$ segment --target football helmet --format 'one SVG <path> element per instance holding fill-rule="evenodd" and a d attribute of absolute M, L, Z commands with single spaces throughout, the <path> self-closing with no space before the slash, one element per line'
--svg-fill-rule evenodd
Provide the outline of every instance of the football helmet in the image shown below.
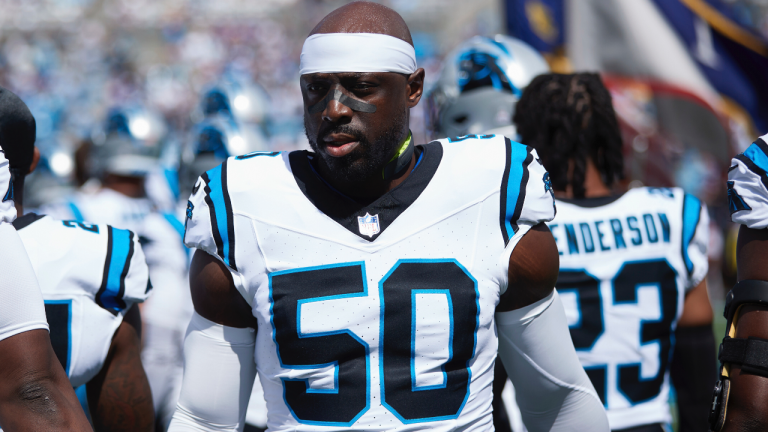
<path fill-rule="evenodd" d="M 102 128 L 97 129 L 92 135 L 93 147 L 90 166 L 95 176 L 100 176 L 109 173 L 125 176 L 144 176 L 156 166 L 166 136 L 167 130 L 164 120 L 160 115 L 141 107 L 120 107 L 110 110 Z"/>
<path fill-rule="evenodd" d="M 497 35 L 492 38 L 476 36 L 463 43 L 446 57 L 439 79 L 427 95 L 427 127 L 432 139 L 472 134 L 487 133 L 502 134 L 514 139 L 517 135 L 512 120 L 515 106 L 525 88 L 535 76 L 550 71 L 547 61 L 532 47 L 518 39 L 502 35 Z"/>
<path fill-rule="evenodd" d="M 198 176 L 215 167 L 231 156 L 235 156 L 257 151 L 264 151 L 268 149 L 267 141 L 260 128 L 253 125 L 246 125 L 236 122 L 232 117 L 225 113 L 218 113 L 208 117 L 194 127 L 190 138 L 182 153 L 181 164 L 181 180 L 182 184 L 189 187 L 193 186 Z"/>

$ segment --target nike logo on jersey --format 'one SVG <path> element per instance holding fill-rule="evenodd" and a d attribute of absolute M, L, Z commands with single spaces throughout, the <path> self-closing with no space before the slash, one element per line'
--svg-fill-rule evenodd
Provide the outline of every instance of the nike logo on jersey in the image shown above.
<path fill-rule="evenodd" d="M 746 210 L 752 210 L 751 208 L 737 192 L 734 188 L 734 181 L 727 181 L 727 190 L 729 205 L 730 214 L 733 214 L 739 211 Z"/>

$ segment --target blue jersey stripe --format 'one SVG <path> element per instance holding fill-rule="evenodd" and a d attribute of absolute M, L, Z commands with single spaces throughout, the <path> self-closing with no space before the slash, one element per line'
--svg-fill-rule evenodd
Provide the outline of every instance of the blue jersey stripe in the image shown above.
<path fill-rule="evenodd" d="M 505 192 L 504 226 L 506 231 L 506 242 L 518 231 L 517 219 L 519 218 L 525 194 L 525 185 L 527 178 L 527 165 L 526 160 L 529 155 L 527 147 L 518 143 L 513 143 L 509 146 L 508 156 L 509 172 L 506 183 Z"/>
<path fill-rule="evenodd" d="M 127 230 L 117 229 L 110 226 L 108 228 L 109 236 L 108 253 L 105 263 L 105 269 L 101 288 L 97 296 L 97 301 L 99 305 L 115 314 L 125 308 L 125 303 L 123 299 L 125 288 L 125 281 L 133 252 L 133 233 Z"/>
<path fill-rule="evenodd" d="M 68 206 L 73 215 L 74 220 L 78 222 L 83 222 L 84 218 L 81 212 L 77 206 L 73 201 L 69 201 Z"/>
<path fill-rule="evenodd" d="M 206 201 L 210 208 L 212 225 L 218 254 L 227 265 L 236 270 L 234 255 L 234 230 L 226 182 L 226 168 L 227 162 L 205 173 L 206 187 Z"/>
<path fill-rule="evenodd" d="M 768 172 L 768 156 L 758 144 L 758 142 L 751 144 L 748 148 L 743 154 L 747 157 L 759 168 L 765 173 Z"/>
<path fill-rule="evenodd" d="M 685 194 L 683 210 L 683 232 L 682 254 L 689 276 L 693 271 L 693 264 L 688 253 L 688 247 L 696 232 L 696 229 L 699 222 L 701 211 L 701 201 L 693 195 Z"/>

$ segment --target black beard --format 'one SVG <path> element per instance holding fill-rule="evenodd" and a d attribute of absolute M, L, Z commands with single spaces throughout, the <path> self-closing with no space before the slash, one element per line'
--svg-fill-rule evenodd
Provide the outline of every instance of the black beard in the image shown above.
<path fill-rule="evenodd" d="M 401 144 L 400 137 L 406 121 L 406 112 L 404 112 L 394 120 L 390 128 L 372 142 L 367 139 L 362 132 L 347 125 L 342 125 L 332 128 L 321 130 L 318 136 L 322 137 L 330 133 L 346 134 L 354 137 L 359 143 L 358 147 L 350 153 L 341 157 L 333 157 L 321 151 L 316 140 L 307 133 L 307 120 L 305 115 L 305 132 L 311 148 L 319 156 L 317 162 L 326 166 L 326 171 L 336 180 L 347 182 L 359 182 L 367 180 L 376 175 L 381 176 L 384 168 L 390 160 L 395 148 Z"/>

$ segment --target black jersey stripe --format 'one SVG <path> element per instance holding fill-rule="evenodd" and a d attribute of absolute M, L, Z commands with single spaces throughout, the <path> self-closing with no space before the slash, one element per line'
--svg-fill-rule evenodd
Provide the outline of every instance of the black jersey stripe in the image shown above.
<path fill-rule="evenodd" d="M 748 169 L 760 177 L 762 183 L 768 190 L 768 176 L 765 171 L 758 166 L 748 157 L 743 154 L 740 154 L 734 157 L 739 160 L 745 164 Z"/>
<path fill-rule="evenodd" d="M 205 182 L 205 201 L 209 209 L 212 232 L 218 255 L 224 263 L 234 270 L 237 270 L 235 255 L 235 242 L 233 217 L 231 201 L 229 195 L 227 183 L 227 160 L 223 164 L 203 174 L 202 177 Z"/>

